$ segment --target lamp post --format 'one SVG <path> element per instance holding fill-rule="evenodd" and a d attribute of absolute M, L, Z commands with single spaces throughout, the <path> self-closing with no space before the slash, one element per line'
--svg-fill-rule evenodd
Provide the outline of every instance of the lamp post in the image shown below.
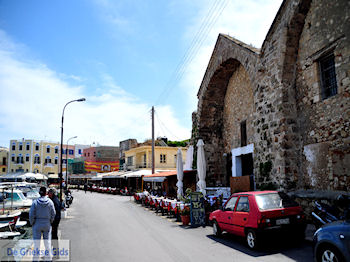
<path fill-rule="evenodd" d="M 72 138 L 73 139 L 77 138 L 77 136 L 73 136 L 75 137 L 72 137 L 67 140 L 66 149 L 66 186 L 68 190 L 68 180 L 69 182 L 68 173 L 68 166 L 69 168 L 68 163 L 68 148 L 69 142 Z"/>
<path fill-rule="evenodd" d="M 82 102 L 86 100 L 85 98 L 81 98 L 79 99 L 70 101 L 64 106 L 62 114 L 61 131 L 61 138 L 60 155 L 60 171 L 59 175 L 60 187 L 60 202 L 62 202 L 63 195 L 62 192 L 62 179 L 63 173 L 62 175 L 62 170 L 63 160 L 62 162 L 63 154 L 63 130 L 64 116 L 64 112 L 67 105 L 73 102 Z"/>

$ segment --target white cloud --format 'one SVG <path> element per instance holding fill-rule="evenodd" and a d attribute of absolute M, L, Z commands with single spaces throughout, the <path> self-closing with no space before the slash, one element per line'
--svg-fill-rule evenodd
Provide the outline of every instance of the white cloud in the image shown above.
<path fill-rule="evenodd" d="M 69 101 L 80 98 L 85 97 L 86 101 L 80 103 L 76 102 L 68 105 L 65 110 L 64 129 L 64 141 L 73 136 L 78 136 L 74 143 L 90 144 L 94 142 L 104 145 L 118 145 L 119 141 L 130 138 L 136 138 L 141 141 L 151 136 L 150 106 L 135 96 L 128 93 L 116 84 L 113 78 L 106 74 L 102 75 L 100 81 L 101 89 L 92 95 L 88 94 L 85 87 L 81 85 L 73 85 L 69 83 L 64 75 L 55 72 L 43 64 L 21 57 L 16 57 L 18 45 L 14 44 L 4 32 L 0 30 L 0 35 L 6 39 L 0 42 L 0 102 L 1 106 L 0 115 L 0 145 L 8 147 L 10 139 L 30 138 L 42 140 L 60 141 L 61 116 L 64 105 Z M 176 136 L 182 139 L 190 138 L 190 130 L 183 128 L 175 117 L 170 107 L 164 106 L 156 109 L 161 118 L 165 119 L 169 130 L 176 130 Z M 170 133 L 162 134 L 156 122 L 156 132 L 167 136 L 171 139 L 175 139 Z M 73 77 L 80 79 L 78 75 Z"/>
<path fill-rule="evenodd" d="M 190 111 L 196 110 L 197 106 L 197 93 L 198 91 L 217 39 L 219 33 L 227 34 L 241 41 L 254 46 L 260 48 L 283 0 L 249 0 L 243 1 L 235 0 L 233 1 L 228 1 L 228 3 L 205 39 L 200 46 L 195 50 L 196 54 L 187 66 L 183 77 L 180 86 L 187 94 Z M 193 23 L 189 25 L 183 37 L 184 43 L 190 43 L 200 27 L 203 19 L 214 2 L 209 0 L 205 1 L 201 0 L 198 4 L 200 9 L 197 17 L 193 18 Z"/>

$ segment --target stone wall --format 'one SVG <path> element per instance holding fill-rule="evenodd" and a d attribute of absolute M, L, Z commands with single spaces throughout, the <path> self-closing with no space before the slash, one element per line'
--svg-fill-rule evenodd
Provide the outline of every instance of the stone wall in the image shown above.
<path fill-rule="evenodd" d="M 234 148 L 241 147 L 241 130 L 240 123 L 245 120 L 247 128 L 247 144 L 253 143 L 254 132 L 252 123 L 253 123 L 254 104 L 252 88 L 249 75 L 241 64 L 232 75 L 229 81 L 224 99 L 223 126 L 224 153 L 229 153 Z"/>
<path fill-rule="evenodd" d="M 349 33 L 350 3 L 346 1 L 315 1 L 311 4 L 309 13 L 305 20 L 304 28 L 300 38 L 298 55 L 297 93 L 298 117 L 302 142 L 301 155 L 303 155 L 301 164 L 304 177 L 301 187 L 325 189 L 345 190 L 350 188 L 350 122 L 350 75 L 350 44 Z M 322 98 L 320 81 L 319 64 L 319 59 L 330 53 L 334 54 L 338 94 L 326 99 Z"/>
<path fill-rule="evenodd" d="M 239 145 L 240 138 L 239 127 L 241 119 L 246 116 L 252 124 L 248 132 L 249 142 L 254 143 L 254 172 L 257 183 L 274 182 L 278 188 L 288 190 L 296 188 L 349 189 L 350 141 L 349 135 L 350 101 L 349 39 L 350 35 L 349 19 L 350 1 L 338 0 L 330 2 L 326 0 L 284 0 L 260 50 L 256 50 L 235 39 L 223 35 L 219 36 L 198 94 L 198 136 L 202 138 L 206 144 L 208 181 L 210 185 L 215 185 L 225 180 L 224 161 L 222 154 Z M 334 52 L 338 91 L 336 96 L 323 100 L 320 95 L 320 86 L 318 58 L 326 52 Z M 252 106 L 243 107 L 239 104 L 243 99 Z M 246 94 L 248 85 L 252 92 L 252 98 Z"/>

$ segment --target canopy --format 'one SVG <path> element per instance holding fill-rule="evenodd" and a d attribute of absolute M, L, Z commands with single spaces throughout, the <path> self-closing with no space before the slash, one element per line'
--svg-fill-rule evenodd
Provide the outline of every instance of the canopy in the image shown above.
<path fill-rule="evenodd" d="M 204 143 L 202 139 L 199 139 L 197 145 L 197 170 L 199 181 L 198 180 L 197 185 L 198 187 L 200 192 L 202 192 L 205 197 L 206 194 L 206 184 L 205 180 L 206 176 L 206 165 L 204 147 Z"/>
<path fill-rule="evenodd" d="M 50 174 L 49 173 L 48 178 L 54 179 L 58 179 L 59 178 L 58 174 Z"/>
<path fill-rule="evenodd" d="M 177 154 L 177 160 L 176 164 L 177 174 L 177 179 L 178 181 L 176 185 L 178 189 L 177 192 L 178 197 L 184 196 L 183 195 L 183 169 L 182 156 L 182 152 L 180 148 L 179 147 Z"/>
<path fill-rule="evenodd" d="M 141 177 L 143 176 L 152 174 L 152 171 L 150 170 L 137 170 L 139 171 L 126 172 L 126 173 L 121 175 L 120 177 L 123 178 Z"/>
<path fill-rule="evenodd" d="M 47 176 L 39 173 L 26 173 L 23 175 L 27 178 L 35 178 L 37 180 L 47 180 L 48 178 Z"/>

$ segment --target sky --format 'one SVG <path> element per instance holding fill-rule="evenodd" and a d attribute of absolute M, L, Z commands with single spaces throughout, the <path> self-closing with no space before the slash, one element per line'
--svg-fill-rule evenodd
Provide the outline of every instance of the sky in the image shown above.
<path fill-rule="evenodd" d="M 120 141 L 135 137 L 140 143 L 151 137 L 151 106 L 155 107 L 155 136 L 165 136 L 172 140 L 181 140 L 190 138 L 192 125 L 192 112 L 197 110 L 197 94 L 219 33 L 227 34 L 255 47 L 260 48 L 283 0 L 82 0 L 81 0 L 0 0 L 0 146 L 8 147 L 11 139 L 32 139 L 59 142 L 61 133 L 61 120 L 64 106 L 70 101 L 86 97 L 86 102 L 73 102 L 66 106 L 64 113 L 64 144 L 70 137 L 78 136 L 69 143 L 82 144 L 119 145 Z"/>

